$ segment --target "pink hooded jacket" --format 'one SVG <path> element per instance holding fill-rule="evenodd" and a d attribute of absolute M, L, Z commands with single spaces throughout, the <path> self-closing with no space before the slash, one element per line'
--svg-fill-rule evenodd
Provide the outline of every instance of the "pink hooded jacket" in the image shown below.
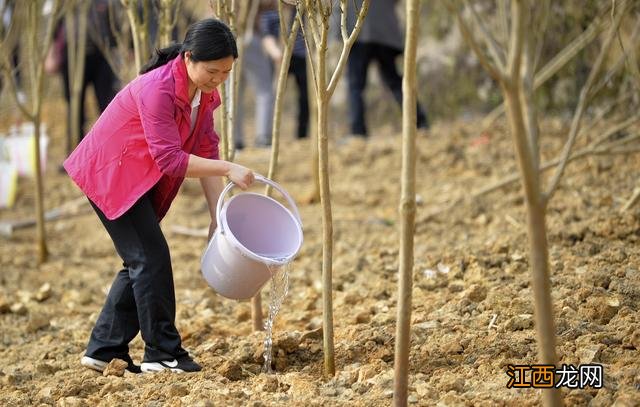
<path fill-rule="evenodd" d="M 188 78 L 185 62 L 180 55 L 167 64 L 139 76 L 120 91 L 99 118 L 91 130 L 64 163 L 64 168 L 79 187 L 101 210 L 107 218 L 112 220 L 122 215 L 142 196 L 154 187 L 152 202 L 159 220 L 165 215 L 184 178 L 190 154 L 212 159 L 218 159 L 218 136 L 213 127 L 213 110 L 221 104 L 217 91 L 202 95 L 194 130 L 191 134 L 191 106 L 188 94 Z"/>

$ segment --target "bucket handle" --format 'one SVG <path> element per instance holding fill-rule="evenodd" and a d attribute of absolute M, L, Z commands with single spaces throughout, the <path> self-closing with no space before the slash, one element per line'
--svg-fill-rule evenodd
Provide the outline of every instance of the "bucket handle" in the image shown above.
<path fill-rule="evenodd" d="M 286 200 L 293 211 L 295 218 L 302 229 L 302 221 L 297 207 L 294 201 L 288 193 L 277 183 L 259 174 L 255 174 L 255 180 L 269 185 L 281 193 Z M 224 232 L 220 216 L 224 199 L 227 194 L 236 184 L 232 182 L 229 182 L 222 191 L 218 200 L 216 210 L 216 217 L 217 227 L 220 228 L 220 232 L 224 234 Z"/>

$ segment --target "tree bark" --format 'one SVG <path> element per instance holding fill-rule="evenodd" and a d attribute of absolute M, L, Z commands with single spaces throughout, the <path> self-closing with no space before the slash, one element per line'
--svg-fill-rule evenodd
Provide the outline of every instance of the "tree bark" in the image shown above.
<path fill-rule="evenodd" d="M 322 98 L 318 103 L 318 140 L 319 162 L 320 199 L 322 208 L 323 242 L 322 272 L 323 300 L 323 328 L 324 350 L 324 366 L 326 375 L 335 376 L 335 370 L 332 293 L 333 227 L 329 176 L 328 137 L 328 100 Z M 324 75 L 322 64 L 319 70 L 320 76 Z"/>
<path fill-rule="evenodd" d="M 317 0 L 307 2 L 305 8 L 310 30 L 312 37 L 308 36 L 303 27 L 299 3 L 298 8 L 298 18 L 301 23 L 308 53 L 315 51 L 315 65 L 312 57 L 310 67 L 312 74 L 317 105 L 317 129 L 318 161 L 320 192 L 320 200 L 323 213 L 323 250 L 322 273 L 323 321 L 323 342 L 325 375 L 335 376 L 332 292 L 332 274 L 333 230 L 329 173 L 328 138 L 328 123 L 329 101 L 341 76 L 350 50 L 360 30 L 368 9 L 369 0 L 364 0 L 361 8 L 357 14 L 356 24 L 351 34 L 347 34 L 346 23 L 346 14 L 347 0 L 340 0 L 341 16 L 341 30 L 343 45 L 340 59 L 328 82 L 326 60 L 329 23 L 332 4 Z M 309 45 L 312 39 L 316 43 L 313 48 Z"/>
<path fill-rule="evenodd" d="M 540 363 L 556 366 L 557 362 L 553 306 L 550 292 L 551 288 L 549 273 L 547 238 L 546 231 L 545 214 L 546 210 L 540 186 L 539 172 L 535 170 L 535 162 L 531 156 L 525 125 L 525 121 L 520 98 L 521 90 L 517 81 L 510 85 L 503 83 L 503 92 L 505 96 L 510 127 L 513 135 L 526 202 L 532 287 L 534 295 L 534 312 Z M 554 388 L 545 389 L 542 394 L 544 405 L 549 406 L 559 406 L 563 404 L 561 390 Z"/>
<path fill-rule="evenodd" d="M 416 183 L 415 179 L 416 165 L 416 65 L 417 44 L 418 40 L 420 4 L 419 0 L 406 0 L 406 14 L 407 20 L 405 40 L 404 70 L 403 81 L 403 132 L 402 145 L 401 196 L 399 212 L 401 218 L 400 237 L 397 315 L 394 368 L 394 382 L 393 403 L 395 407 L 407 406 L 410 344 L 412 293 L 412 284 L 414 257 L 414 241 L 416 206 L 415 194 Z"/>

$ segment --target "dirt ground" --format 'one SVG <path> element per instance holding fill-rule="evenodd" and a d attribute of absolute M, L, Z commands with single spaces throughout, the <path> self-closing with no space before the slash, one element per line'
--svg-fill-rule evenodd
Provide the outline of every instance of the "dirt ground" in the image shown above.
<path fill-rule="evenodd" d="M 103 376 L 78 365 L 91 329 L 120 263 L 108 237 L 94 213 L 88 212 L 47 224 L 50 261 L 37 267 L 33 228 L 19 231 L 11 238 L 0 238 L 0 406 L 52 405 L 69 406 L 298 406 L 384 406 L 391 405 L 398 250 L 398 209 L 401 137 L 392 130 L 379 129 L 368 143 L 352 142 L 331 146 L 331 176 L 334 224 L 334 311 L 337 375 L 331 379 L 322 376 L 321 293 L 321 206 L 303 203 L 311 188 L 310 141 L 295 141 L 286 133 L 278 181 L 298 200 L 304 226 L 305 243 L 291 270 L 289 293 L 275 324 L 274 353 L 276 375 L 261 374 L 263 333 L 252 333 L 249 303 L 224 299 L 207 286 L 200 273 L 199 262 L 206 240 L 174 233 L 175 225 L 202 229 L 208 225 L 208 213 L 197 182 L 186 182 L 163 225 L 172 253 L 178 307 L 177 324 L 185 346 L 204 367 L 201 373 Z M 540 389 L 507 389 L 506 365 L 535 364 L 537 352 L 527 251 L 525 207 L 517 184 L 457 206 L 435 218 L 427 218 L 429 211 L 516 171 L 511 140 L 502 124 L 480 138 L 478 122 L 437 123 L 430 135 L 418 139 L 418 204 L 414 279 L 409 403 L 422 406 L 540 405 Z M 640 206 L 622 215 L 618 211 L 637 183 L 640 161 L 637 156 L 594 157 L 572 163 L 548 210 L 550 257 L 560 362 L 572 365 L 596 363 L 604 365 L 604 388 L 563 391 L 568 405 L 640 406 L 640 273 Z M 62 156 L 62 107 L 53 106 L 46 112 L 53 140 L 45 188 L 47 209 L 82 196 L 69 178 L 56 170 Z M 567 129 L 556 119 L 546 119 L 542 126 L 544 158 L 554 157 L 561 148 Z M 33 211 L 33 188 L 29 180 L 21 180 L 16 208 L 0 211 L 0 220 L 30 217 Z M 266 174 L 268 151 L 249 149 L 239 154 L 238 161 Z M 142 356 L 142 342 L 138 336 L 131 345 L 131 355 L 138 362 Z M 340 126 L 332 127 L 332 137 L 337 140 Z"/>

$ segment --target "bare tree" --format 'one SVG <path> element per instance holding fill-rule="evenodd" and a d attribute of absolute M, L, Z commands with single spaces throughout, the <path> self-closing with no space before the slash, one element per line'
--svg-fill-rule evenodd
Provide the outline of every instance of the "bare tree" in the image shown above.
<path fill-rule="evenodd" d="M 403 104 L 402 109 L 403 119 L 402 158 L 401 183 L 401 196 L 399 211 L 401 217 L 400 236 L 400 249 L 398 287 L 397 318 L 395 341 L 394 382 L 393 402 L 394 406 L 407 406 L 407 395 L 409 364 L 413 272 L 414 256 L 414 244 L 416 201 L 416 173 L 416 135 L 417 131 L 416 122 L 416 60 L 418 37 L 420 4 L 419 0 L 406 0 L 406 27 L 403 84 Z"/>
<path fill-rule="evenodd" d="M 323 299 L 323 332 L 324 366 L 325 374 L 334 376 L 335 370 L 333 327 L 332 286 L 333 230 L 329 176 L 328 129 L 329 102 L 342 75 L 350 51 L 359 33 L 364 19 L 368 10 L 369 0 L 364 0 L 360 9 L 357 13 L 357 19 L 353 31 L 349 33 L 347 27 L 347 8 L 350 2 L 346 0 L 340 0 L 340 31 L 343 44 L 337 65 L 329 78 L 327 64 L 327 47 L 332 6 L 331 2 L 320 0 L 306 0 L 297 4 L 298 9 L 297 18 L 300 22 L 309 54 L 311 58 L 312 75 L 317 105 L 317 113 L 320 191 L 321 202 L 323 211 L 323 250 L 322 273 Z M 305 30 L 302 18 L 303 12 L 308 23 Z M 310 47 L 311 41 L 315 45 Z"/>
<path fill-rule="evenodd" d="M 55 0 L 52 5 L 48 16 L 43 15 L 44 0 L 34 0 L 26 2 L 16 2 L 11 26 L 3 30 L 4 34 L 0 46 L 0 64 L 6 80 L 10 87 L 11 93 L 16 104 L 27 120 L 33 123 L 34 127 L 35 186 L 36 192 L 36 224 L 37 236 L 36 240 L 39 263 L 45 263 L 48 257 L 45 228 L 43 193 L 43 180 L 40 155 L 41 118 L 42 112 L 44 65 L 47 54 L 52 43 L 55 28 L 63 13 L 63 5 L 61 0 Z M 26 42 L 26 56 L 30 90 L 27 102 L 20 101 L 10 58 L 15 39 L 22 34 Z"/>
<path fill-rule="evenodd" d="M 578 106 L 575 111 L 568 139 L 562 152 L 559 165 L 547 191 L 543 191 L 540 179 L 538 133 L 535 105 L 532 101 L 534 86 L 534 74 L 537 61 L 536 52 L 541 43 L 547 18 L 548 0 L 542 5 L 530 0 L 511 0 L 511 19 L 504 24 L 509 27 L 509 43 L 506 48 L 501 46 L 487 26 L 486 22 L 468 1 L 464 2 L 472 21 L 470 25 L 463 16 L 459 1 L 447 0 L 446 5 L 456 16 L 461 31 L 483 66 L 500 85 L 506 102 L 509 124 L 514 141 L 526 203 L 531 271 L 534 299 L 539 358 L 541 363 L 552 365 L 557 364 L 555 332 L 550 286 L 546 218 L 546 210 L 549 200 L 553 194 L 564 171 L 580 128 L 580 122 L 607 53 L 623 16 L 631 3 L 623 0 L 613 12 L 614 20 L 580 95 Z M 556 388 L 543 391 L 543 401 L 545 405 L 552 406 L 562 405 L 562 394 Z M 477 27 L 477 37 L 472 34 L 472 25 Z"/>
<path fill-rule="evenodd" d="M 274 180 L 276 176 L 278 160 L 283 99 L 286 88 L 288 74 L 294 43 L 300 27 L 300 20 L 295 17 L 290 31 L 287 27 L 283 10 L 282 3 L 278 2 L 278 8 L 280 23 L 280 38 L 283 51 L 282 58 L 279 68 L 276 90 L 274 117 L 272 128 L 272 141 L 270 162 L 268 172 L 268 178 Z M 266 195 L 270 195 L 272 188 L 268 185 L 265 190 Z"/>
<path fill-rule="evenodd" d="M 554 57 L 545 64 L 545 66 L 535 73 L 534 82 L 534 91 L 544 84 L 551 78 L 586 47 L 594 41 L 602 31 L 608 27 L 610 20 L 606 18 L 605 12 L 595 18 L 583 32 L 568 44 Z M 487 128 L 505 113 L 505 104 L 502 103 L 491 111 L 483 120 L 482 127 Z M 506 0 L 501 0 L 502 5 Z M 503 20 L 503 24 L 507 24 Z"/>

